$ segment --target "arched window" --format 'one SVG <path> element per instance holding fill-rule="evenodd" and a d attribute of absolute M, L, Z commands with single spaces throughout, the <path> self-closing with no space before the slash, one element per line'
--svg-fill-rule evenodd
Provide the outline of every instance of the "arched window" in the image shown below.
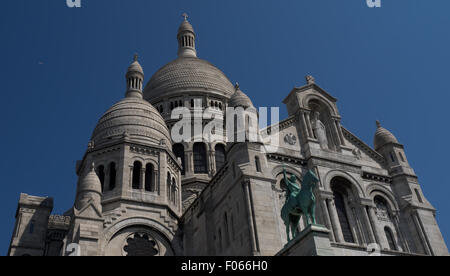
<path fill-rule="evenodd" d="M 388 241 L 389 249 L 392 250 L 397 250 L 397 248 L 395 242 L 394 236 L 390 228 L 389 227 L 385 227 L 384 229 L 387 241 Z"/>
<path fill-rule="evenodd" d="M 255 158 L 255 162 L 256 170 L 257 172 L 261 172 L 261 164 L 260 159 L 257 155 Z"/>
<path fill-rule="evenodd" d="M 379 220 L 388 221 L 392 220 L 391 219 L 390 209 L 389 208 L 386 200 L 380 196 L 376 196 L 374 199 L 374 201 L 376 208 L 376 213 Z"/>
<path fill-rule="evenodd" d="M 392 162 L 393 162 L 397 161 L 395 159 L 395 157 L 393 153 L 394 152 L 390 152 L 390 157 Z"/>
<path fill-rule="evenodd" d="M 111 191 L 115 189 L 116 185 L 116 165 L 113 161 L 109 166 L 109 190 Z"/>
<path fill-rule="evenodd" d="M 206 147 L 204 143 L 195 143 L 193 148 L 194 152 L 194 173 L 200 174 L 203 173 L 207 173 L 207 166 L 206 151 Z"/>
<path fill-rule="evenodd" d="M 225 148 L 222 144 L 217 144 L 215 147 L 215 157 L 216 167 L 216 171 L 219 171 L 224 165 L 226 161 L 226 157 Z"/>
<path fill-rule="evenodd" d="M 149 192 L 153 192 L 155 191 L 154 178 L 153 176 L 154 172 L 154 168 L 152 164 L 148 164 L 146 165 L 145 178 L 145 190 Z"/>
<path fill-rule="evenodd" d="M 343 235 L 345 242 L 351 243 L 355 242 L 351 229 L 345 204 L 344 197 L 341 193 L 337 191 L 333 191 L 336 209 L 338 216 Z"/>
<path fill-rule="evenodd" d="M 167 198 L 170 202 L 171 198 L 171 176 L 169 171 L 167 174 L 166 186 L 167 192 Z"/>
<path fill-rule="evenodd" d="M 172 202 L 175 204 L 177 199 L 176 194 L 176 182 L 175 178 L 172 178 L 171 193 Z"/>
<path fill-rule="evenodd" d="M 142 168 L 142 164 L 138 161 L 135 161 L 133 167 L 132 184 L 132 188 L 135 189 L 140 189 L 141 175 Z"/>
<path fill-rule="evenodd" d="M 104 166 L 102 165 L 97 168 L 97 174 L 101 183 L 101 189 L 103 193 L 104 190 L 105 173 Z"/>
<path fill-rule="evenodd" d="M 182 175 L 185 175 L 185 155 L 184 146 L 181 144 L 176 144 L 173 146 L 173 150 L 174 154 L 177 158 L 181 158 L 182 166 Z"/>
<path fill-rule="evenodd" d="M 423 200 L 418 189 L 414 189 L 418 200 L 420 203 L 423 203 Z"/>

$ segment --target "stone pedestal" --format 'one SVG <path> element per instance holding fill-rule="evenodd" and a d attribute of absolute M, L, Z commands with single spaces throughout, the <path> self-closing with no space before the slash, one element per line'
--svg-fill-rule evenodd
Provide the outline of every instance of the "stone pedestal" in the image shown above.
<path fill-rule="evenodd" d="M 276 256 L 334 256 L 334 252 L 331 246 L 329 235 L 330 231 L 324 226 L 320 225 L 309 225 L 306 229 L 301 232 L 297 237 L 286 245 Z"/>

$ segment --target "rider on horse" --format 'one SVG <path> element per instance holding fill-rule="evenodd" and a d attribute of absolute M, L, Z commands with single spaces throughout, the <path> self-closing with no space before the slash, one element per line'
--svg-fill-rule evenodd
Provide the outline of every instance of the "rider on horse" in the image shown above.
<path fill-rule="evenodd" d="M 301 189 L 297 183 L 297 179 L 295 175 L 292 175 L 289 179 L 287 176 L 286 169 L 283 167 L 284 181 L 287 187 L 286 201 L 281 211 L 281 216 L 285 224 L 288 242 L 292 238 L 296 237 L 298 233 L 298 226 L 302 215 L 306 216 L 304 221 L 308 224 L 316 224 L 315 209 L 316 201 L 313 190 L 319 181 L 318 177 L 310 170 L 305 175 L 302 182 L 302 187 Z"/>

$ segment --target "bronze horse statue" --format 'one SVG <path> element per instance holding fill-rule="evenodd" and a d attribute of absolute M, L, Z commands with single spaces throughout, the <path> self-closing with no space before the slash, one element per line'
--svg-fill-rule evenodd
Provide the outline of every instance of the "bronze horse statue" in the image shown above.
<path fill-rule="evenodd" d="M 308 225 L 312 224 L 316 224 L 315 210 L 316 204 L 316 199 L 313 190 L 319 181 L 318 177 L 311 170 L 307 172 L 302 181 L 302 189 L 296 182 L 297 178 L 293 174 L 289 179 L 287 176 L 285 167 L 283 170 L 285 183 L 287 187 L 286 201 L 281 211 L 281 216 L 285 224 L 288 242 L 291 242 L 290 234 L 292 234 L 292 240 L 298 235 L 298 227 L 302 214 L 304 215 Z"/>

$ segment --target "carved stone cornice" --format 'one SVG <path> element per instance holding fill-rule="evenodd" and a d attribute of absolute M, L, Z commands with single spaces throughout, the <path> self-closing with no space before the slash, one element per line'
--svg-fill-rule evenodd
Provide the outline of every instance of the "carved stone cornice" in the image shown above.
<path fill-rule="evenodd" d="M 276 162 L 287 163 L 289 163 L 305 167 L 307 166 L 307 161 L 303 159 L 293 157 L 285 155 L 274 153 L 268 153 L 266 155 L 268 159 Z"/>
<path fill-rule="evenodd" d="M 362 174 L 362 178 L 368 180 L 387 183 L 389 184 L 392 183 L 392 178 L 390 177 L 379 175 L 363 171 Z"/>

